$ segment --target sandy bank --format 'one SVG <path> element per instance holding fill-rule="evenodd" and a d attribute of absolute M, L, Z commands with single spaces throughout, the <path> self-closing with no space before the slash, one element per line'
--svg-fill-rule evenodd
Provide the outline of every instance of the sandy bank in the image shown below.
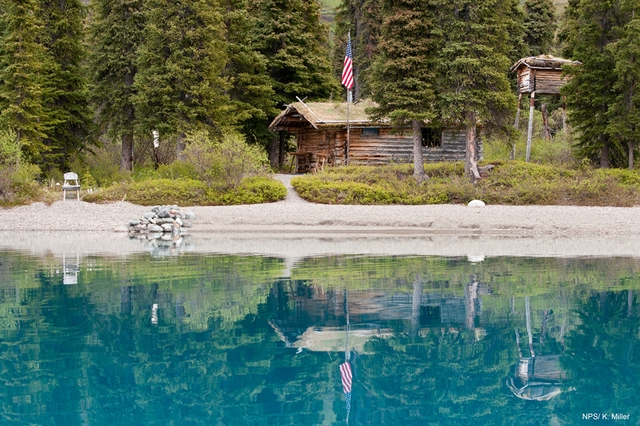
<path fill-rule="evenodd" d="M 319 205 L 289 198 L 281 202 L 263 205 L 187 208 L 197 215 L 189 242 L 180 248 L 203 253 L 247 253 L 291 258 L 340 253 L 397 255 L 492 256 L 507 255 L 530 256 L 640 256 L 640 208 L 536 206 L 488 206 L 480 209 L 457 205 L 415 206 L 349 206 Z M 148 208 L 125 202 L 102 205 L 73 201 L 60 201 L 49 206 L 40 203 L 9 209 L 0 209 L 0 248 L 24 251 L 35 254 L 77 251 L 82 254 L 127 254 L 150 249 L 137 241 L 132 241 L 123 233 L 115 233 L 113 229 L 141 216 Z"/>

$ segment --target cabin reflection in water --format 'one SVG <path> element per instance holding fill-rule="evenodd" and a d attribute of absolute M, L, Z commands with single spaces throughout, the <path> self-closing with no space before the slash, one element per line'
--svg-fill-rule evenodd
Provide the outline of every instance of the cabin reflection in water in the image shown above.
<path fill-rule="evenodd" d="M 507 379 L 507 385 L 514 395 L 524 400 L 547 401 L 562 393 L 561 380 L 568 378 L 560 363 L 561 354 L 543 355 L 537 355 L 533 342 L 531 319 L 531 309 L 529 297 L 525 297 L 525 303 L 526 325 L 530 356 L 523 356 L 520 341 L 520 335 L 518 329 L 515 330 L 516 343 L 519 355 L 519 359 L 515 369 L 514 377 Z M 550 311 L 543 311 L 543 329 L 541 333 L 541 340 L 545 337 L 546 322 Z"/>
<path fill-rule="evenodd" d="M 422 282 L 416 281 L 413 293 L 376 290 L 349 290 L 348 294 L 342 289 L 328 289 L 299 282 L 281 282 L 273 288 L 270 300 L 272 312 L 277 312 L 277 316 L 269 322 L 286 346 L 315 351 L 336 352 L 344 350 L 345 333 L 347 321 L 346 314 L 346 301 L 348 296 L 349 323 L 349 343 L 352 349 L 362 353 L 366 342 L 373 337 L 386 338 L 398 333 L 409 332 L 414 335 L 431 328 L 473 329 L 479 337 L 483 334 L 483 329 L 475 327 L 482 307 L 480 295 L 490 293 L 487 284 L 476 282 L 466 285 L 464 297 L 452 294 L 430 293 L 422 293 Z"/>

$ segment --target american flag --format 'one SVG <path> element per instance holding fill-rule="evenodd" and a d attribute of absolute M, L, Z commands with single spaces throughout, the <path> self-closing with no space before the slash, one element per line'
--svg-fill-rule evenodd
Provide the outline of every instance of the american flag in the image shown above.
<path fill-rule="evenodd" d="M 352 382 L 352 374 L 351 367 L 349 362 L 346 362 L 340 365 L 340 371 L 343 388 L 344 393 L 347 394 L 351 392 Z"/>
<path fill-rule="evenodd" d="M 351 405 L 352 375 L 351 367 L 349 362 L 346 362 L 340 365 L 340 373 L 343 386 L 343 390 L 345 394 L 346 410 L 346 418 L 348 423 Z"/>
<path fill-rule="evenodd" d="M 345 58 L 344 60 L 342 76 L 342 83 L 348 90 L 352 90 L 354 85 L 353 72 L 352 51 L 350 35 L 349 33 L 348 39 Z"/>

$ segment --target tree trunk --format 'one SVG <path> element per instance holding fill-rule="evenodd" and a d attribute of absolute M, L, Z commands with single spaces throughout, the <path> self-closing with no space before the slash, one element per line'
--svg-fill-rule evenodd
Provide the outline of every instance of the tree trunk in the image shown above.
<path fill-rule="evenodd" d="M 465 172 L 472 182 L 478 181 L 481 177 L 478 169 L 477 160 L 476 127 L 477 129 L 476 112 L 467 112 L 465 115 L 467 129 L 466 130 L 466 153 Z"/>
<path fill-rule="evenodd" d="M 413 134 L 412 138 L 413 142 L 413 150 L 414 176 L 418 181 L 422 181 L 429 178 L 425 173 L 422 146 L 422 141 L 421 122 L 418 120 L 413 120 L 412 123 Z"/>
<path fill-rule="evenodd" d="M 134 109 L 132 104 L 126 104 L 123 109 L 124 123 L 124 127 L 125 129 L 121 137 L 122 144 L 121 159 L 121 171 L 133 171 L 133 159 L 134 137 L 133 124 L 134 126 Z M 132 73 L 127 73 L 124 77 L 125 86 L 130 88 L 133 84 L 134 78 Z"/>
<path fill-rule="evenodd" d="M 285 132 L 280 131 L 279 134 L 278 158 L 278 163 L 279 167 L 284 167 L 285 157 L 286 148 L 285 144 L 286 144 Z"/>
<path fill-rule="evenodd" d="M 133 147 L 134 143 L 133 138 L 133 130 L 127 130 L 122 134 L 121 139 L 122 143 L 121 160 L 121 171 L 132 171 L 133 167 Z"/>
<path fill-rule="evenodd" d="M 631 170 L 634 168 L 634 142 L 629 140 L 628 145 L 628 169 Z"/>
<path fill-rule="evenodd" d="M 269 141 L 267 149 L 268 151 L 268 156 L 271 167 L 276 168 L 280 166 L 278 159 L 279 159 L 278 150 L 278 140 L 279 142 L 278 136 L 275 136 Z"/>
<path fill-rule="evenodd" d="M 609 139 L 605 137 L 604 143 L 601 152 L 600 167 L 604 169 L 609 168 L 610 163 L 609 162 L 609 157 L 610 143 Z"/>
<path fill-rule="evenodd" d="M 178 136 L 176 142 L 176 157 L 178 161 L 184 161 L 185 140 L 186 136 L 184 132 L 181 132 Z"/>
<path fill-rule="evenodd" d="M 542 104 L 541 108 L 543 123 L 543 136 L 544 140 L 550 141 L 551 139 L 551 130 L 548 124 L 548 112 L 546 106 L 546 104 Z"/>

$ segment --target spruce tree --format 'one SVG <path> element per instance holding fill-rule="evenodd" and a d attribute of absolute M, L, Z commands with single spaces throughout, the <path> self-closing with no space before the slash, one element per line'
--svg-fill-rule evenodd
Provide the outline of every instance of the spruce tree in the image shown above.
<path fill-rule="evenodd" d="M 47 147 L 43 142 L 46 137 L 51 118 L 44 105 L 44 83 L 43 72 L 45 65 L 49 59 L 45 48 L 41 43 L 42 26 L 37 18 L 37 4 L 35 0 L 1 0 L 0 5 L 0 28 L 2 32 L 0 37 L 0 126 L 14 130 L 17 137 L 16 143 L 20 145 L 27 159 L 32 162 L 42 163 L 42 156 L 46 154 Z"/>
<path fill-rule="evenodd" d="M 121 163 L 121 170 L 132 171 L 135 117 L 134 98 L 134 79 L 138 69 L 137 53 L 142 40 L 144 26 L 143 7 L 143 0 L 94 0 L 90 24 L 90 65 L 92 80 L 92 91 L 91 96 L 95 106 L 97 122 L 101 129 L 114 138 L 120 138 L 122 144 Z"/>
<path fill-rule="evenodd" d="M 507 56 L 512 64 L 516 63 L 517 61 L 526 56 L 529 55 L 529 49 L 524 39 L 525 37 L 525 13 L 520 5 L 519 0 L 510 0 L 508 7 L 509 8 L 504 11 L 508 13 L 505 17 L 509 38 L 508 42 L 509 50 Z M 514 79 L 514 91 L 515 89 L 515 77 Z"/>
<path fill-rule="evenodd" d="M 529 48 L 529 55 L 534 56 L 545 54 L 549 54 L 554 40 L 555 33 L 557 26 L 555 18 L 555 6 L 552 0 L 526 0 L 524 4 L 525 18 L 524 24 L 525 32 L 525 42 Z"/>
<path fill-rule="evenodd" d="M 612 138 L 608 128 L 612 119 L 610 107 L 617 100 L 615 62 L 609 44 L 618 40 L 621 27 L 628 18 L 621 6 L 619 0 L 570 0 L 565 12 L 566 20 L 561 35 L 564 42 L 564 55 L 582 63 L 578 66 L 565 68 L 570 81 L 561 89 L 566 96 L 570 122 L 577 133 L 576 153 L 580 156 L 595 160 L 599 159 L 600 167 L 607 168 L 611 163 L 618 164 L 624 163 L 626 149 L 617 138 Z"/>
<path fill-rule="evenodd" d="M 301 98 L 320 99 L 329 97 L 333 91 L 338 89 L 337 79 L 332 75 L 328 44 L 328 27 L 320 21 L 319 5 L 317 0 L 256 0 L 249 3 L 249 13 L 259 18 L 253 33 L 255 49 L 267 59 L 267 72 L 271 80 L 271 84 L 275 92 L 274 100 L 277 109 L 295 101 L 297 96 Z"/>
<path fill-rule="evenodd" d="M 272 100 L 274 106 L 274 114 L 261 122 L 255 120 L 251 123 L 257 131 L 264 130 L 275 117 L 275 111 L 297 100 L 296 98 L 313 100 L 326 99 L 339 90 L 339 80 L 332 74 L 329 48 L 328 27 L 320 21 L 319 5 L 317 0 L 253 0 L 248 2 L 249 14 L 257 18 L 252 33 L 254 49 L 266 59 L 266 72 L 269 78 L 269 83 L 274 92 Z M 275 166 L 278 157 L 282 158 L 283 151 L 278 155 L 278 141 L 274 134 L 269 144 L 268 151 L 270 160 Z"/>
<path fill-rule="evenodd" d="M 279 113 L 273 100 L 274 93 L 267 70 L 267 60 L 265 56 L 256 50 L 252 36 L 252 31 L 258 24 L 258 17 L 251 15 L 247 8 L 248 0 L 222 0 L 220 5 L 225 26 L 225 37 L 229 59 L 223 73 L 228 80 L 230 87 L 228 92 L 238 124 L 247 141 L 266 146 L 273 136 L 268 130 L 269 118 L 274 117 Z"/>
<path fill-rule="evenodd" d="M 42 43 L 46 50 L 49 60 L 44 63 L 44 104 L 48 114 L 54 118 L 44 143 L 49 147 L 43 159 L 46 167 L 57 167 L 67 171 L 71 158 L 83 149 L 90 127 L 92 117 L 88 104 L 87 84 L 82 63 L 84 59 L 83 30 L 85 11 L 79 0 L 39 0 L 38 16 L 43 24 Z"/>
<path fill-rule="evenodd" d="M 399 125 L 412 124 L 414 177 L 419 180 L 425 179 L 422 148 L 421 125 L 426 120 L 433 120 L 436 116 L 435 104 L 436 98 L 436 53 L 439 46 L 439 37 L 434 23 L 436 10 L 424 0 L 383 0 L 383 22 L 380 40 L 378 47 L 380 53 L 373 64 L 371 86 L 373 93 L 373 99 L 380 105 L 370 111 L 375 117 L 381 118 L 386 117 Z"/>
<path fill-rule="evenodd" d="M 335 21 L 334 58 L 334 68 L 337 76 L 341 75 L 346 47 L 348 34 L 351 33 L 353 57 L 354 89 L 354 99 L 370 96 L 371 92 L 369 85 L 371 66 L 377 51 L 382 23 L 382 0 L 342 0 L 337 12 Z"/>
<path fill-rule="evenodd" d="M 467 137 L 466 172 L 473 181 L 480 179 L 476 160 L 477 154 L 477 122 L 492 123 L 496 125 L 505 125 L 515 107 L 515 98 L 510 88 L 508 76 L 510 61 L 507 56 L 512 48 L 509 38 L 510 16 L 512 12 L 510 0 L 437 0 L 440 21 L 438 27 L 442 29 L 443 41 L 438 61 L 440 79 L 439 96 L 440 113 L 443 121 L 447 123 L 461 123 L 466 129 Z"/>
<path fill-rule="evenodd" d="M 179 147 L 186 133 L 198 129 L 220 132 L 223 127 L 233 123 L 228 97 L 225 93 L 227 82 L 221 75 L 227 62 L 222 21 L 217 5 L 213 0 L 144 0 L 145 27 L 136 62 L 138 71 L 135 77 L 135 107 L 139 129 L 143 133 L 149 133 L 153 130 L 159 131 L 161 135 L 178 135 Z"/>
<path fill-rule="evenodd" d="M 627 145 L 628 151 L 628 169 L 634 169 L 634 153 L 637 143 L 640 139 L 640 27 L 640 0 L 627 0 L 623 2 L 623 13 L 630 17 L 630 21 L 624 27 L 619 40 L 613 43 L 609 47 L 615 61 L 615 67 L 614 71 L 616 80 L 613 86 L 616 92 L 616 98 L 609 108 L 610 119 L 607 128 L 607 132 L 612 139 Z"/>

